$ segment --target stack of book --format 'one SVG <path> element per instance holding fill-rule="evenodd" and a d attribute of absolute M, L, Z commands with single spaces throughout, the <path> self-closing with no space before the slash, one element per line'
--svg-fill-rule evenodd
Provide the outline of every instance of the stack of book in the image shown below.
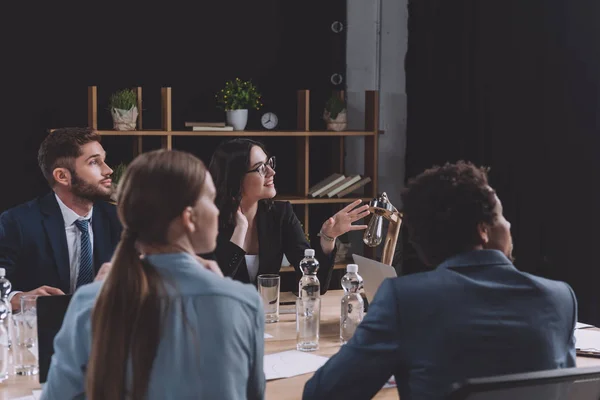
<path fill-rule="evenodd" d="M 334 197 L 341 198 L 347 195 L 355 192 L 371 181 L 371 177 L 363 177 L 359 174 L 347 176 L 338 173 L 334 173 L 320 182 L 310 188 L 308 195 L 314 198 L 332 198 Z"/>
<path fill-rule="evenodd" d="M 185 122 L 185 127 L 191 127 L 193 131 L 233 131 L 233 126 L 228 126 L 223 122 Z"/>

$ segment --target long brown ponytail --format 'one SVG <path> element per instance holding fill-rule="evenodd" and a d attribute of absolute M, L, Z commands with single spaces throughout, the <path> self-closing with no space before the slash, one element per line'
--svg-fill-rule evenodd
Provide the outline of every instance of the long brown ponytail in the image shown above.
<path fill-rule="evenodd" d="M 112 269 L 103 285 L 92 314 L 92 343 L 86 378 L 86 395 L 89 400 L 122 399 L 140 400 L 146 397 L 150 377 L 161 336 L 161 311 L 165 300 L 163 283 L 159 274 L 148 262 L 141 259 L 135 243 L 165 244 L 168 226 L 185 208 L 194 204 L 199 195 L 204 182 L 206 169 L 201 161 L 186 152 L 159 150 L 140 155 L 128 168 L 122 181 L 118 197 L 119 216 L 124 227 L 122 238 L 115 252 Z M 130 364 L 131 375 L 128 381 Z"/>

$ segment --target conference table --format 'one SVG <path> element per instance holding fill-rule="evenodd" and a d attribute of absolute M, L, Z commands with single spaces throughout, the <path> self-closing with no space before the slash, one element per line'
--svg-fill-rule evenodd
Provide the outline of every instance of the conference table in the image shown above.
<path fill-rule="evenodd" d="M 313 354 L 329 357 L 335 354 L 340 348 L 339 333 L 340 302 L 343 292 L 342 290 L 330 290 L 323 296 L 322 301 L 320 333 L 320 349 L 314 352 Z M 269 354 L 296 349 L 295 314 L 291 313 L 280 313 L 280 322 L 267 324 L 264 332 L 274 337 L 265 339 L 265 354 Z M 289 378 L 268 381 L 266 387 L 266 400 L 284 400 L 301 399 L 304 385 L 313 373 L 309 373 Z M 13 376 L 0 384 L 0 400 L 8 400 L 31 395 L 33 390 L 40 390 L 38 376 L 23 377 L 19 376 Z M 396 388 L 387 388 L 380 391 L 373 399 L 399 399 Z M 600 366 L 600 358 L 577 357 L 577 367 Z M 296 298 L 290 293 L 281 293 L 281 302 L 292 301 Z M 281 310 L 285 312 L 291 306 L 282 306 Z"/>
<path fill-rule="evenodd" d="M 328 357 L 336 353 L 340 349 L 339 332 L 340 304 L 343 290 L 330 290 L 322 298 L 319 350 L 310 353 Z M 296 349 L 296 326 L 294 313 L 284 313 L 286 309 L 293 310 L 294 306 L 281 306 L 280 322 L 265 324 L 265 332 L 274 337 L 265 339 L 265 354 L 270 354 L 278 352 Z M 301 399 L 304 384 L 313 374 L 305 374 L 289 378 L 267 381 L 266 390 L 266 400 L 272 400 Z M 13 376 L 0 384 L 0 400 L 6 400 L 31 395 L 33 390 L 40 390 L 40 385 L 37 376 L 24 377 L 20 376 Z M 375 399 L 398 399 L 396 388 L 382 389 Z M 291 302 L 295 300 L 295 296 L 291 293 L 281 293 L 281 302 Z"/>

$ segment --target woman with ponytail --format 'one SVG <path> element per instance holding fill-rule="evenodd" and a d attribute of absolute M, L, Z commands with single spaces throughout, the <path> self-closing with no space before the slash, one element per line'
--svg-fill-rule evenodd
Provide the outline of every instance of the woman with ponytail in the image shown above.
<path fill-rule="evenodd" d="M 253 286 L 231 280 L 210 269 L 195 255 L 213 251 L 216 246 L 219 213 L 214 203 L 216 192 L 211 176 L 199 159 L 185 152 L 158 150 L 140 155 L 129 166 L 121 182 L 118 197 L 118 214 L 124 229 L 121 240 L 113 256 L 112 267 L 104 282 L 96 282 L 82 287 L 75 293 L 54 344 L 55 350 L 42 396 L 44 400 L 84 398 L 92 400 L 120 400 L 205 398 L 210 399 L 263 399 L 265 380 L 263 371 L 264 317 L 261 300 Z"/>

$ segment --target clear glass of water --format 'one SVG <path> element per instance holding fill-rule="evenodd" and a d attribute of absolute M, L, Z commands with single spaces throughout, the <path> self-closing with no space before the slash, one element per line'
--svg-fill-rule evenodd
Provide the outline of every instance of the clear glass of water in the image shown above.
<path fill-rule="evenodd" d="M 265 322 L 270 323 L 279 322 L 279 308 L 280 286 L 280 276 L 277 274 L 262 274 L 257 277 L 258 287 L 259 292 L 262 299 L 265 315 Z"/>
<path fill-rule="evenodd" d="M 321 300 L 319 297 L 300 298 L 299 297 L 296 302 L 296 330 L 297 350 L 302 351 L 314 351 L 319 349 L 320 320 Z"/>
<path fill-rule="evenodd" d="M 36 301 L 38 296 L 34 295 L 23 295 L 20 300 L 21 304 L 21 308 L 18 314 L 13 315 L 14 327 L 13 354 L 14 370 L 16 375 L 35 375 L 39 373 L 38 352 L 37 315 Z"/>

